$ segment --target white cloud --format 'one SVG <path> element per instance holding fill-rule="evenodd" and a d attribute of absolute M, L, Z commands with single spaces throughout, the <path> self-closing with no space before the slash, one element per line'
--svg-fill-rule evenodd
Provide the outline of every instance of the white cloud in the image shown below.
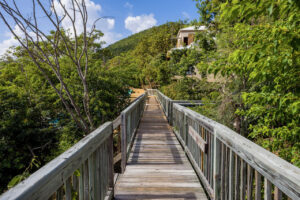
<path fill-rule="evenodd" d="M 190 15 L 186 12 L 182 12 L 183 17 L 186 19 L 190 19 Z"/>
<path fill-rule="evenodd" d="M 113 32 L 106 32 L 102 38 L 101 37 L 100 41 L 104 41 L 106 43 L 103 46 L 105 47 L 121 39 L 123 36 L 122 34 Z"/>
<path fill-rule="evenodd" d="M 125 9 L 126 8 L 132 9 L 133 7 L 133 5 L 128 2 L 127 1 L 124 5 Z"/>
<path fill-rule="evenodd" d="M 103 18 L 98 20 L 96 24 L 96 29 L 100 30 L 104 33 L 104 37 L 100 41 L 105 41 L 107 45 L 108 45 L 116 41 L 122 37 L 122 35 L 117 33 L 113 32 L 115 25 L 115 19 L 109 18 Z M 102 8 L 100 4 L 96 4 L 91 0 L 85 0 L 87 12 L 88 12 L 88 17 L 87 28 L 90 30 L 97 19 L 101 18 L 101 14 Z M 8 38 L 1 41 L 0 44 L 0 55 L 3 55 L 7 51 L 9 47 L 14 46 L 20 45 L 11 32 L 4 33 L 4 38 Z M 76 20 L 75 24 L 77 33 L 79 34 L 83 32 L 83 27 L 81 18 L 79 12 L 77 12 Z M 54 5 L 58 15 L 61 17 L 64 15 L 64 11 L 60 4 L 58 0 L 55 0 L 53 4 Z M 73 32 L 71 21 L 66 17 L 62 22 L 62 26 L 66 29 L 70 29 L 71 35 Z M 65 5 L 66 9 L 70 12 L 72 12 L 72 5 L 71 0 L 61 0 L 62 4 Z M 14 30 L 21 38 L 23 34 L 19 27 L 15 25 Z M 46 23 L 45 21 L 41 23 Z"/>
<path fill-rule="evenodd" d="M 87 28 L 91 29 L 93 24 L 99 17 L 99 13 L 102 9 L 101 5 L 97 4 L 90 0 L 85 0 L 86 7 L 88 15 Z M 75 19 L 76 32 L 81 33 L 83 32 L 83 24 L 79 11 L 77 11 L 75 16 L 76 20 Z M 64 5 L 66 9 L 71 15 L 73 18 L 73 10 L 72 1 L 70 0 L 60 0 L 62 5 Z M 56 11 L 59 16 L 60 17 L 64 16 L 64 10 L 62 6 L 60 4 L 58 0 L 54 0 L 53 5 Z M 62 26 L 66 29 L 69 29 L 72 34 L 74 33 L 71 21 L 67 16 L 62 22 Z M 78 10 L 79 9 L 75 7 L 75 9 L 77 9 Z"/>
<path fill-rule="evenodd" d="M 17 40 L 14 38 L 12 34 L 11 35 L 8 39 L 4 40 L 1 42 L 0 43 L 0 56 L 4 54 L 9 48 L 9 47 L 18 45 L 19 44 Z"/>
<path fill-rule="evenodd" d="M 112 43 L 121 38 L 123 36 L 120 34 L 116 33 L 112 31 L 114 29 L 115 25 L 115 19 L 109 18 L 101 18 L 100 12 L 102 11 L 102 8 L 100 4 L 96 4 L 91 0 L 85 0 L 88 17 L 87 27 L 89 31 L 91 29 L 95 21 L 98 20 L 96 24 L 96 29 L 97 29 L 101 30 L 104 34 L 104 35 L 101 39 L 101 41 L 105 41 L 107 45 Z M 76 30 L 80 34 L 83 30 L 82 19 L 81 21 L 79 13 L 77 13 Z M 64 12 L 63 9 L 59 3 L 58 0 L 54 0 L 54 5 L 60 17 L 63 16 Z M 73 35 L 72 25 L 70 20 L 66 18 L 62 23 L 63 27 L 66 29 L 70 29 L 70 31 Z M 68 11 L 72 12 L 72 7 L 71 0 L 61 0 L 68 10 Z"/>
<path fill-rule="evenodd" d="M 0 43 L 0 56 L 4 54 L 9 48 L 13 46 L 17 46 L 20 45 L 18 41 L 15 37 L 11 32 L 6 32 L 5 31 L 4 36 L 8 38 L 9 39 L 4 40 L 1 42 Z M 24 34 L 20 28 L 18 27 L 20 26 L 15 25 L 13 29 L 13 30 L 17 36 L 22 37 L 24 36 Z M 31 32 L 29 32 L 29 36 L 30 34 L 33 38 L 34 36 L 35 35 Z"/>
<path fill-rule="evenodd" d="M 125 20 L 125 28 L 129 30 L 133 33 L 136 33 L 149 28 L 156 25 L 157 24 L 157 20 L 155 19 L 153 14 L 148 14 L 150 15 L 144 15 L 132 17 L 133 16 L 128 16 Z"/>

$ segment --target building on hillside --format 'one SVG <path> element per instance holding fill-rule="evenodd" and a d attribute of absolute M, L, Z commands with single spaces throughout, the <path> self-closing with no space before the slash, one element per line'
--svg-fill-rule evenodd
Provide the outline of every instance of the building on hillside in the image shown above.
<path fill-rule="evenodd" d="M 177 41 L 176 48 L 173 49 L 189 48 L 193 46 L 194 44 L 194 40 L 196 32 L 201 31 L 205 31 L 206 29 L 206 27 L 205 26 L 201 26 L 197 27 L 195 26 L 192 26 L 188 27 L 180 29 L 177 35 Z"/>
<path fill-rule="evenodd" d="M 179 30 L 176 38 L 175 39 L 177 40 L 176 47 L 171 49 L 167 52 L 167 58 L 169 59 L 172 52 L 172 51 L 177 50 L 188 49 L 197 45 L 195 43 L 194 41 L 196 32 L 203 31 L 207 30 L 206 26 L 191 26 L 189 27 L 183 28 Z"/>
<path fill-rule="evenodd" d="M 171 56 L 172 51 L 179 50 L 187 49 L 192 47 L 195 46 L 194 37 L 195 39 L 195 34 L 200 31 L 205 31 L 207 27 L 203 26 L 191 26 L 189 27 L 183 28 L 179 30 L 176 38 L 177 42 L 176 47 L 171 49 L 167 54 L 167 58 L 170 59 L 170 54 Z M 195 66 L 189 66 L 188 70 L 186 73 L 187 76 L 195 76 L 198 78 L 200 78 L 200 76 L 197 69 L 196 70 Z"/>

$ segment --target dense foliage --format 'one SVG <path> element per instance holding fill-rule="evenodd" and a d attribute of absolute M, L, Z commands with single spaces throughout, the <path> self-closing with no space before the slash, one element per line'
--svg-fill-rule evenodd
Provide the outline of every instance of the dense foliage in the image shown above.
<path fill-rule="evenodd" d="M 232 115 L 235 115 L 236 130 L 249 137 L 259 144 L 300 167 L 300 118 L 299 114 L 300 100 L 299 84 L 300 80 L 300 61 L 299 57 L 300 43 L 300 18 L 299 1 L 278 1 L 272 0 L 248 1 L 232 0 L 234 1 L 206 0 L 197 3 L 201 17 L 200 22 L 209 26 L 209 32 L 198 37 L 201 44 L 211 44 L 214 48 L 203 48 L 209 59 L 204 59 L 199 62 L 198 67 L 200 71 L 223 75 L 225 77 L 224 90 L 220 93 L 219 100 L 228 102 L 228 98 L 234 109 Z"/>
<path fill-rule="evenodd" d="M 206 105 L 194 109 L 195 110 L 226 125 L 297 166 L 300 166 L 300 92 L 299 88 L 300 78 L 300 21 L 299 2 L 295 0 L 246 0 L 234 0 L 230 1 L 216 0 L 197 0 L 200 17 L 199 22 L 192 22 L 193 25 L 206 25 L 209 30 L 200 32 L 196 36 L 196 48 L 168 51 L 176 45 L 176 36 L 179 29 L 191 25 L 183 22 L 172 22 L 146 30 L 122 40 L 104 49 L 94 39 L 93 48 L 89 53 L 90 62 L 88 80 L 91 114 L 97 126 L 116 117 L 128 102 L 128 87 L 158 88 L 172 99 L 201 99 Z M 68 148 L 83 137 L 85 133 L 78 128 L 49 84 L 37 69 L 21 47 L 13 48 L 13 56 L 4 56 L 0 62 L 0 184 L 0 191 L 5 190 L 7 184 L 13 185 Z M 61 71 L 72 94 L 79 106 L 82 99 L 82 87 L 70 60 L 61 56 Z M 191 76 L 186 73 L 192 66 L 196 66 L 202 78 Z M 51 76 L 58 89 L 61 85 Z"/>
<path fill-rule="evenodd" d="M 112 69 L 119 72 L 123 75 L 124 80 L 127 80 L 127 83 L 135 87 L 147 85 L 151 87 L 155 87 L 162 85 L 169 84 L 172 76 L 175 72 L 169 66 L 166 55 L 169 50 L 175 46 L 176 42 L 176 35 L 179 29 L 184 26 L 184 22 L 170 22 L 163 25 L 149 29 L 146 31 L 137 34 L 130 37 L 130 40 L 134 38 L 134 43 L 135 45 L 133 49 L 129 48 L 123 53 L 110 59 L 107 64 L 108 68 Z M 124 44 L 128 41 L 125 39 L 120 41 L 115 44 L 116 46 Z M 112 47 L 108 47 L 109 50 Z"/>
<path fill-rule="evenodd" d="M 0 191 L 3 191 L 10 180 L 9 187 L 14 185 L 21 180 L 70 147 L 79 140 L 86 134 L 76 124 L 60 100 L 57 94 L 26 53 L 23 48 L 17 47 L 10 50 L 14 53 L 13 54 L 4 56 L 0 62 L 0 158 L 1 162 L 0 169 Z M 128 89 L 128 85 L 124 84 L 123 78 L 115 71 L 105 69 L 102 65 L 103 50 L 100 49 L 90 54 L 89 71 L 87 82 L 89 87 L 90 103 L 90 111 L 96 127 L 106 121 L 114 119 L 129 102 Z M 82 86 L 73 65 L 68 58 L 62 56 L 61 59 L 60 71 L 69 90 L 78 105 L 82 105 Z M 61 84 L 48 72 L 54 84 L 59 88 Z M 99 46 L 96 42 L 94 45 Z"/>

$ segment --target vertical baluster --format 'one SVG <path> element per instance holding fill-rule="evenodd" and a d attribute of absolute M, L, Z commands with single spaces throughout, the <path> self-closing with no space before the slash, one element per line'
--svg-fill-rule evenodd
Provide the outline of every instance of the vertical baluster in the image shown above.
<path fill-rule="evenodd" d="M 211 154 L 209 146 L 210 146 L 210 141 L 211 135 L 209 131 L 207 131 L 206 134 L 207 138 L 206 136 L 206 141 L 208 146 L 207 151 L 207 163 L 206 167 L 207 171 L 206 174 L 207 172 L 207 179 L 210 184 L 210 179 L 211 175 L 210 173 L 211 169 L 211 165 L 210 165 L 211 163 L 210 158 L 211 160 L 210 154 Z"/>
<path fill-rule="evenodd" d="M 127 135 L 126 131 L 127 133 L 126 119 L 126 115 L 127 114 L 123 113 L 121 115 L 121 141 L 122 139 L 121 144 L 122 144 L 121 149 L 121 157 L 122 155 L 121 162 L 121 173 L 124 173 L 126 167 L 127 157 Z"/>
<path fill-rule="evenodd" d="M 248 200 L 252 199 L 253 183 L 253 169 L 248 163 L 247 168 L 247 177 L 248 175 L 247 180 L 247 199 L 250 199 Z"/>
<path fill-rule="evenodd" d="M 111 134 L 108 140 L 108 146 L 107 144 L 108 152 L 108 157 L 109 155 L 108 162 L 108 184 L 111 189 L 113 189 L 114 185 L 114 174 L 113 157 L 113 134 Z"/>
<path fill-rule="evenodd" d="M 71 177 L 69 177 L 65 182 L 65 194 L 66 198 L 64 199 L 68 200 L 71 200 L 72 198 L 72 190 Z"/>
<path fill-rule="evenodd" d="M 101 194 L 100 187 L 100 161 L 101 163 L 99 155 L 100 151 L 99 147 L 98 147 L 95 153 L 95 190 L 96 194 L 95 192 L 95 197 L 97 200 L 100 199 Z"/>
<path fill-rule="evenodd" d="M 102 143 L 98 149 L 99 151 L 99 156 L 98 154 L 99 158 L 99 186 L 98 188 L 99 192 L 98 196 L 99 194 L 100 199 L 102 199 L 102 196 L 103 192 L 104 192 L 102 187 L 103 183 L 103 155 L 102 157 L 103 151 L 103 147 L 102 149 L 103 144 Z"/>
<path fill-rule="evenodd" d="M 187 117 L 183 111 L 183 139 L 185 144 L 187 144 L 187 135 L 188 137 L 187 130 Z"/>
<path fill-rule="evenodd" d="M 84 164 L 82 164 L 79 170 L 80 170 L 79 185 L 79 200 L 84 200 Z"/>
<path fill-rule="evenodd" d="M 100 165 L 101 163 L 100 169 L 101 167 L 100 174 L 101 182 L 100 186 L 101 194 L 100 198 L 103 199 L 104 199 L 105 192 L 106 192 L 104 188 L 105 186 L 105 181 L 104 177 L 105 171 L 104 172 L 105 168 L 103 160 L 104 162 L 104 143 L 101 144 L 100 159 Z"/>
<path fill-rule="evenodd" d="M 95 153 L 93 153 L 89 156 L 88 160 L 89 174 L 89 200 L 95 200 Z"/>
<path fill-rule="evenodd" d="M 211 138 L 211 169 L 212 167 L 211 173 L 212 171 L 211 178 L 211 187 L 214 188 L 214 165 L 215 159 L 214 155 L 215 145 L 214 140 L 215 134 L 214 132 Z"/>
<path fill-rule="evenodd" d="M 77 193 L 78 196 L 79 194 L 79 185 L 78 176 L 75 174 L 73 174 L 72 177 L 72 187 L 73 191 Z"/>
<path fill-rule="evenodd" d="M 205 176 L 204 167 L 204 154 L 200 149 L 201 153 L 201 167 L 202 173 L 203 171 Z M 204 132 L 205 128 L 204 130 L 203 126 L 201 126 L 201 136 L 204 140 Z"/>
<path fill-rule="evenodd" d="M 107 190 L 107 154 L 106 150 L 107 148 L 106 143 L 107 143 L 106 141 L 102 143 L 102 168 L 103 166 L 102 171 L 103 171 L 102 176 L 102 182 L 103 182 L 102 187 L 103 195 L 102 193 L 102 198 L 104 198 L 106 194 Z"/>
<path fill-rule="evenodd" d="M 225 146 L 222 142 L 221 147 L 221 199 L 224 200 L 225 198 Z"/>
<path fill-rule="evenodd" d="M 246 163 L 245 161 L 241 159 L 241 181 L 240 185 L 241 183 L 240 194 L 240 199 L 243 200 L 245 199 L 246 190 L 247 178 L 247 170 Z"/>
<path fill-rule="evenodd" d="M 264 200 L 271 200 L 272 198 L 272 185 L 270 181 L 268 179 L 264 178 Z"/>
<path fill-rule="evenodd" d="M 235 163 L 235 200 L 239 200 L 240 192 L 240 172 L 241 170 L 240 163 L 241 165 L 240 161 L 240 157 L 239 159 L 238 155 L 234 155 L 236 156 Z"/>
<path fill-rule="evenodd" d="M 226 158 L 225 161 L 225 199 L 228 199 L 229 182 L 229 147 L 228 149 L 225 145 Z"/>
<path fill-rule="evenodd" d="M 275 186 L 274 196 L 274 200 L 282 200 L 282 194 L 281 190 L 277 187 Z"/>
<path fill-rule="evenodd" d="M 220 172 L 221 154 L 221 143 L 217 138 L 216 134 L 217 134 L 215 129 L 214 134 L 214 195 L 215 199 L 220 199 L 220 191 L 221 193 L 220 182 L 221 179 L 220 174 L 221 176 Z"/>
<path fill-rule="evenodd" d="M 84 174 L 84 200 L 88 200 L 89 198 L 89 174 L 88 165 L 88 161 L 87 159 L 84 163 L 83 172 L 84 170 L 83 176 Z"/>
<path fill-rule="evenodd" d="M 56 200 L 63 200 L 64 196 L 63 191 L 63 186 L 62 186 L 57 190 L 56 195 Z"/>
<path fill-rule="evenodd" d="M 235 160 L 235 156 L 233 151 L 231 150 L 230 149 L 229 162 L 229 191 L 228 189 L 229 196 L 229 200 L 233 200 L 234 198 L 234 174 Z"/>
<path fill-rule="evenodd" d="M 261 174 L 260 176 L 259 172 L 255 171 L 255 200 L 261 200 Z"/>

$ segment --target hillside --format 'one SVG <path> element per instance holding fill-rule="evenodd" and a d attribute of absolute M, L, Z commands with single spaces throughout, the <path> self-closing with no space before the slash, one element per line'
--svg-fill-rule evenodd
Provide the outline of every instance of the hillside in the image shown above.
<path fill-rule="evenodd" d="M 142 39 L 147 37 L 153 34 L 153 32 L 158 33 L 156 32 L 161 32 L 164 28 L 168 27 L 172 27 L 173 28 L 175 24 L 180 24 L 182 23 L 174 22 L 169 22 L 167 23 L 159 26 L 155 26 L 146 30 L 140 32 L 132 35 L 128 37 L 116 42 L 116 43 L 109 45 L 106 49 L 110 50 L 111 54 L 112 52 L 112 57 L 120 55 L 122 53 L 135 49 L 135 48 Z M 177 30 L 172 30 L 171 32 L 175 33 L 177 32 L 180 26 L 178 26 L 178 28 L 174 28 Z"/>

